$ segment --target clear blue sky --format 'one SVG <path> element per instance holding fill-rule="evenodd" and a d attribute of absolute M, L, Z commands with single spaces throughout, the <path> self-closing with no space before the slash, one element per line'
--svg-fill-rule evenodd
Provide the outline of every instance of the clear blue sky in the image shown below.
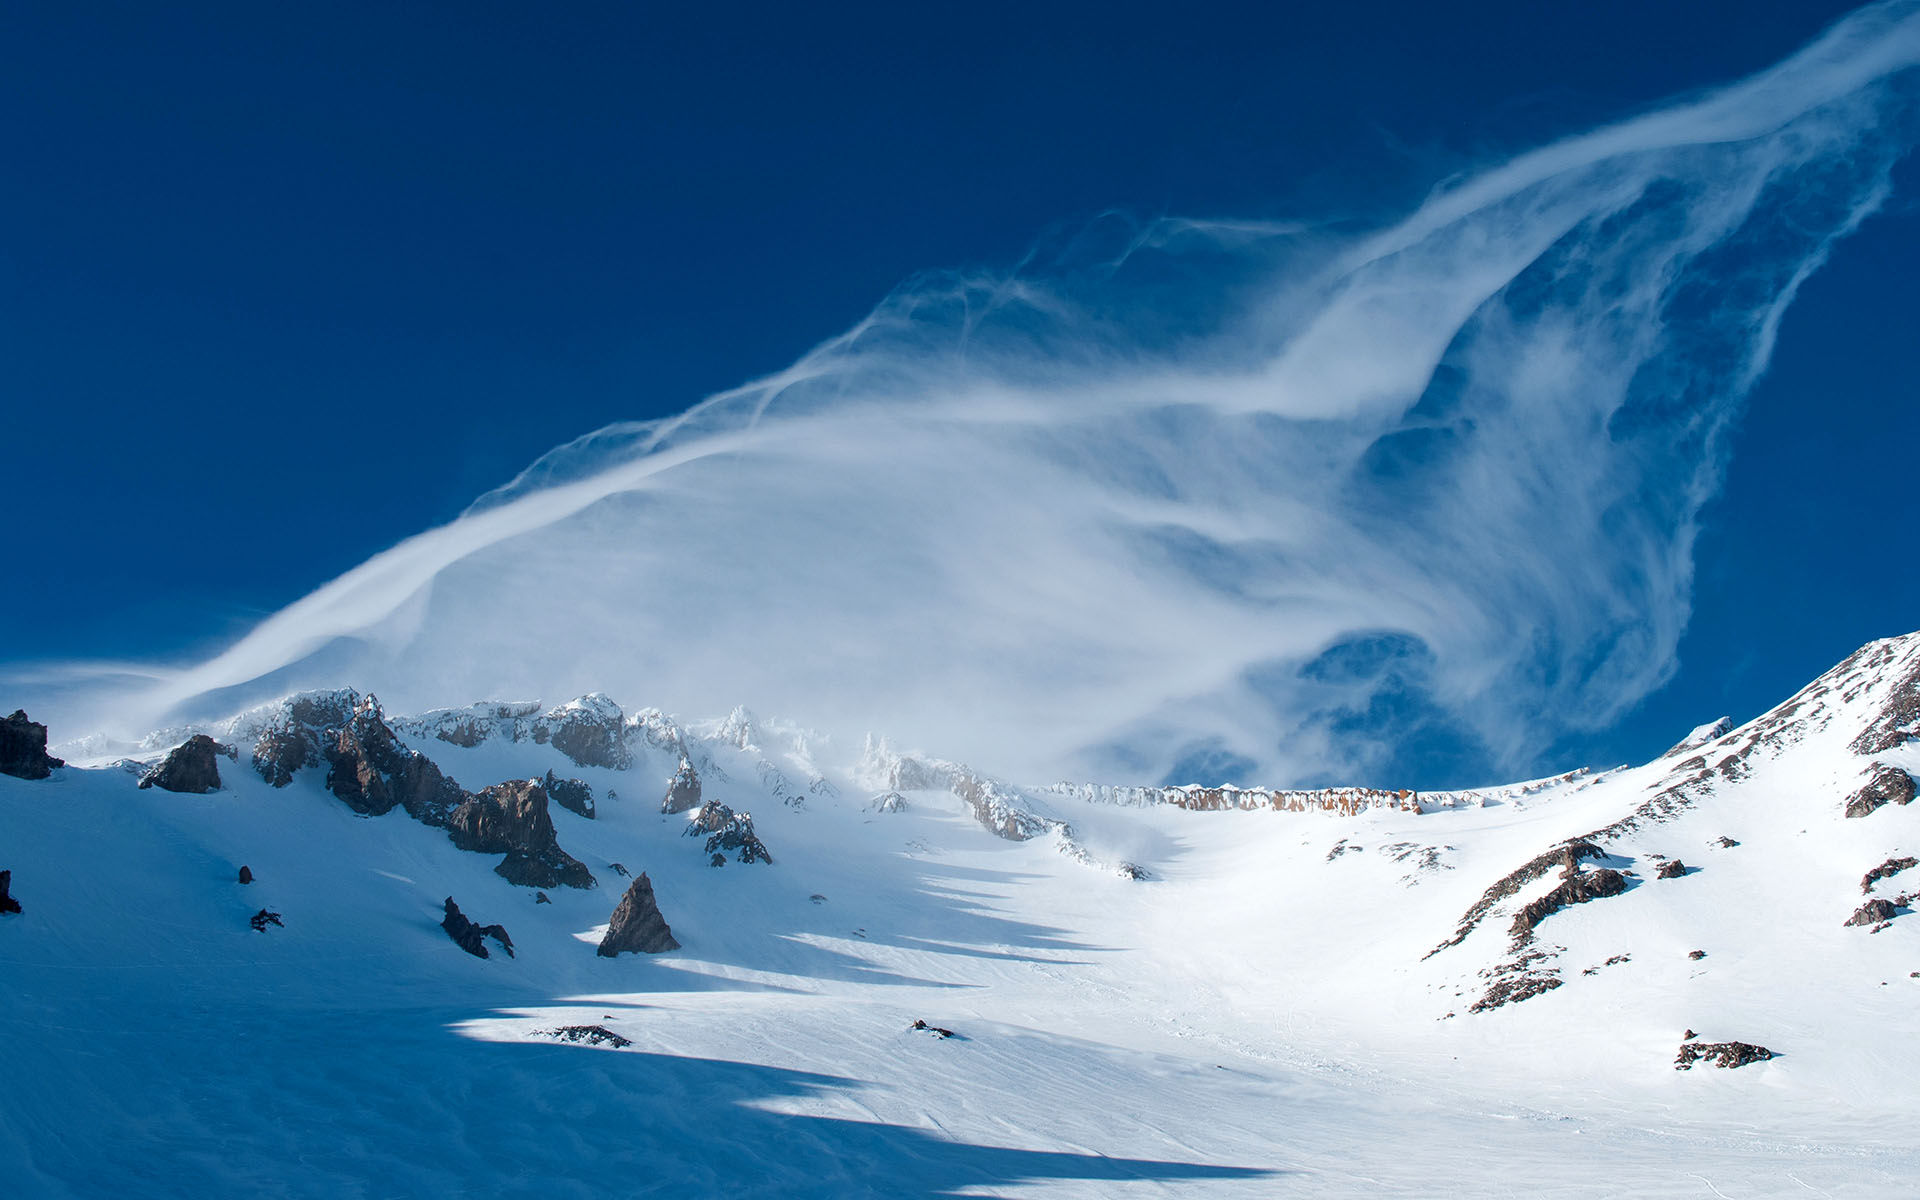
<path fill-rule="evenodd" d="M 1010 264 L 1045 227 L 1117 207 L 1140 213 L 1255 217 L 1399 211 L 1450 171 L 1757 70 L 1805 43 L 1848 5 L 1739 3 L 1211 5 L 535 6 L 494 4 L 122 6 L 28 1 L 1 11 L 0 386 L 5 391 L 9 571 L 0 595 L 0 661 L 177 653 L 216 645 L 376 551 L 445 519 L 556 443 L 614 420 L 659 415 L 784 363 L 857 319 L 901 278 L 930 267 Z M 1771 372 L 1752 398 L 1722 498 L 1709 509 L 1681 674 L 1618 729 L 1564 753 L 1597 762 L 1647 756 L 1702 719 L 1759 712 L 1863 641 L 1919 626 L 1908 448 L 1920 443 L 1914 395 L 1920 180 L 1907 163 L 1895 199 L 1809 283 L 1787 318 Z"/>

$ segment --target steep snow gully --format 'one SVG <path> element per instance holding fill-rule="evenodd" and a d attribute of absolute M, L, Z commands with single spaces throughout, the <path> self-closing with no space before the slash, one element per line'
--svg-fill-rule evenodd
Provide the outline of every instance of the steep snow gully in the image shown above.
<path fill-rule="evenodd" d="M 1703 725 L 1654 763 L 1457 793 L 1015 783 L 877 740 L 849 747 L 743 710 L 699 724 L 592 695 L 563 704 L 491 703 L 400 717 L 354 691 L 306 693 L 209 727 L 53 744 L 26 713 L 6 719 L 0 745 L 0 1190 L 10 1196 L 1202 1195 L 1876 1196 L 1919 1195 L 1920 1041 L 1920 805 L 1920 633 L 1870 644 L 1756 721 Z"/>

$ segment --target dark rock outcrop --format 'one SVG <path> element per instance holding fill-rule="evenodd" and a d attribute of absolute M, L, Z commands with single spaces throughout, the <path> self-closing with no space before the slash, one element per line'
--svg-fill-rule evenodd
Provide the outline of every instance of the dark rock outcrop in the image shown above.
<path fill-rule="evenodd" d="M 595 819 L 596 813 L 592 787 L 580 779 L 561 779 L 550 770 L 545 775 L 543 784 L 551 800 L 566 809 L 589 819 Z"/>
<path fill-rule="evenodd" d="M 251 927 L 256 931 L 264 932 L 269 925 L 283 927 L 281 914 L 262 908 L 250 920 Z"/>
<path fill-rule="evenodd" d="M 1673 859 L 1659 863 L 1655 875 L 1660 879 L 1671 879 L 1683 877 L 1687 874 L 1687 868 L 1681 860 Z"/>
<path fill-rule="evenodd" d="M 626 952 L 656 954 L 680 948 L 658 907 L 649 877 L 644 870 L 631 884 L 612 914 L 609 926 L 597 951 L 599 956 L 611 958 Z"/>
<path fill-rule="evenodd" d="M 578 766 L 624 770 L 630 765 L 631 759 L 624 740 L 625 720 L 619 705 L 604 695 L 593 692 L 545 713 L 535 725 L 533 737 L 536 742 L 549 742 Z"/>
<path fill-rule="evenodd" d="M 280 787 L 304 766 L 327 765 L 326 788 L 358 814 L 377 817 L 398 808 L 425 825 L 447 828 L 451 840 L 462 850 L 507 855 L 495 872 L 519 886 L 592 888 L 596 883 L 586 867 L 559 848 L 548 806 L 549 794 L 541 780 L 513 781 L 471 794 L 445 775 L 432 760 L 404 745 L 387 722 L 376 698 L 348 690 L 295 696 L 259 736 L 253 762 L 267 780 Z M 565 780 L 570 796 L 591 811 L 591 790 L 578 780 Z"/>
<path fill-rule="evenodd" d="M 922 1019 L 917 1019 L 909 1026 L 909 1030 L 929 1033 L 942 1040 L 949 1039 L 955 1036 L 951 1029 L 931 1025 Z"/>
<path fill-rule="evenodd" d="M 691 761 L 683 755 L 674 775 L 670 779 L 667 791 L 661 805 L 661 812 L 667 814 L 677 814 L 701 807 L 701 783 Z"/>
<path fill-rule="evenodd" d="M 280 712 L 259 729 L 252 754 L 252 766 L 273 787 L 286 787 L 298 770 L 325 762 L 325 747 L 354 717 L 361 696 L 349 689 L 298 694 L 285 701 Z"/>
<path fill-rule="evenodd" d="M 1514 895 L 1524 886 L 1556 869 L 1560 870 L 1563 880 L 1576 873 L 1583 859 L 1605 857 L 1604 852 L 1590 841 L 1576 839 L 1564 843 L 1530 860 L 1491 885 L 1463 916 L 1453 936 L 1439 944 L 1424 957 L 1430 957 L 1465 940 L 1501 901 Z"/>
<path fill-rule="evenodd" d="M 731 852 L 742 863 L 762 862 L 770 864 L 774 861 L 765 846 L 756 836 L 750 814 L 738 813 L 721 803 L 713 802 L 703 806 L 689 823 L 685 836 L 706 836 L 705 851 L 718 857 Z"/>
<path fill-rule="evenodd" d="M 1689 960 L 1696 961 L 1703 960 L 1707 955 L 1704 950 L 1695 949 L 1688 952 L 1687 956 Z"/>
<path fill-rule="evenodd" d="M 1732 1069 L 1775 1057 L 1775 1053 L 1765 1047 L 1742 1042 L 1706 1043 L 1689 1041 L 1681 1044 L 1675 1063 L 1676 1070 L 1689 1070 L 1697 1062 L 1703 1062 L 1716 1067 Z"/>
<path fill-rule="evenodd" d="M 65 765 L 64 761 L 46 754 L 47 732 L 45 725 L 30 720 L 24 710 L 17 710 L 0 723 L 0 773 L 28 780 L 47 779 L 53 769 Z"/>
<path fill-rule="evenodd" d="M 467 953 L 483 959 L 491 957 L 484 940 L 490 938 L 512 958 L 514 951 L 511 939 L 503 927 L 497 924 L 481 926 L 466 917 L 452 898 L 448 897 L 444 902 L 445 912 L 441 926 L 451 939 Z"/>
<path fill-rule="evenodd" d="M 1911 803 L 1916 795 L 1915 781 L 1904 770 L 1883 764 L 1874 764 L 1874 773 L 1866 785 L 1849 797 L 1844 811 L 1847 818 L 1865 817 L 1888 803 L 1904 805 Z"/>
<path fill-rule="evenodd" d="M 1894 904 L 1885 899 L 1875 898 L 1869 900 L 1857 909 L 1844 924 L 1844 927 L 1871 926 L 1892 920 L 1898 915 Z"/>
<path fill-rule="evenodd" d="M 1919 865 L 1920 861 L 1911 855 L 1888 859 L 1865 874 L 1861 883 L 1862 894 L 1869 893 L 1874 885 L 1879 881 Z"/>
<path fill-rule="evenodd" d="M 222 748 L 210 737 L 197 733 L 169 752 L 162 762 L 146 773 L 139 782 L 138 787 L 144 789 L 155 787 L 174 793 L 202 794 L 218 791 L 222 785 L 216 762 Z"/>
<path fill-rule="evenodd" d="M 549 809 L 547 791 L 539 781 L 528 779 L 499 784 L 467 797 L 445 822 L 452 840 L 459 849 L 485 853 L 504 853 L 506 857 L 495 872 L 518 886 L 593 888 L 597 883 L 586 867 L 559 847 Z"/>
<path fill-rule="evenodd" d="M 399 807 L 415 819 L 431 826 L 445 826 L 468 795 L 427 757 L 402 745 L 385 721 L 376 699 L 370 696 L 355 703 L 346 722 L 326 735 L 321 752 L 328 767 L 327 788 L 357 813 L 376 817 Z"/>
<path fill-rule="evenodd" d="M 242 865 L 239 869 L 237 880 L 240 885 L 248 885 L 254 882 L 254 875 L 248 866 Z"/>
<path fill-rule="evenodd" d="M 573 1044 L 604 1045 L 619 1049 L 633 1045 L 632 1041 L 599 1025 L 578 1025 L 561 1027 L 551 1030 L 537 1031 L 542 1035 Z"/>
<path fill-rule="evenodd" d="M 0 914 L 16 914 L 22 912 L 21 905 L 10 895 L 11 875 L 11 870 L 0 870 Z"/>
<path fill-rule="evenodd" d="M 1568 906 L 1617 895 L 1627 890 L 1627 882 L 1620 872 L 1605 867 L 1589 872 L 1570 869 L 1555 888 L 1523 907 L 1516 915 L 1509 930 L 1516 942 L 1527 939 L 1542 920 Z"/>

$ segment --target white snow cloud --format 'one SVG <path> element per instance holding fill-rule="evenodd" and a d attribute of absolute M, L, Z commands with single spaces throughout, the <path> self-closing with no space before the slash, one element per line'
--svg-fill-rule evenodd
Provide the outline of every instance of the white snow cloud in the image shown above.
<path fill-rule="evenodd" d="M 712 398 L 672 420 L 613 427 L 561 448 L 457 521 L 402 542 L 272 617 L 221 655 L 117 695 L 109 717 L 133 725 L 314 683 L 355 683 L 402 707 L 602 689 L 632 703 L 714 714 L 741 700 L 855 737 L 868 728 L 1016 775 L 1157 777 L 1197 751 L 1276 783 L 1367 771 L 1403 733 L 1382 698 L 1408 702 L 1497 765 L 1519 769 L 1555 735 L 1604 726 L 1669 675 L 1687 612 L 1696 513 L 1717 487 L 1729 423 L 1767 357 L 1779 314 L 1831 244 L 1876 208 L 1907 138 L 1900 93 L 1920 55 L 1920 12 L 1905 3 L 1866 8 L 1784 63 L 1745 81 L 1454 179 L 1398 223 L 1350 236 L 1320 226 L 1108 219 L 1006 275 L 932 275 L 902 287 L 861 324 L 779 374 Z"/>

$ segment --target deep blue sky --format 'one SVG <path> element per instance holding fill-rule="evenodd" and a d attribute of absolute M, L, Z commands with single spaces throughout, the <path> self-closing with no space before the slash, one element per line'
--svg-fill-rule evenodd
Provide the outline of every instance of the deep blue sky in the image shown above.
<path fill-rule="evenodd" d="M 1499 4 L 858 6 L 180 5 L 13 4 L 0 11 L 0 346 L 10 521 L 0 660 L 164 654 L 212 645 L 402 537 L 444 520 L 555 443 L 614 420 L 659 415 L 787 361 L 850 324 L 905 275 L 929 267 L 1009 264 L 1047 226 L 1119 207 L 1147 215 L 1391 215 L 1450 171 L 1763 67 L 1803 44 L 1849 6 L 1699 0 L 1550 6 Z M 1899 198 L 1803 290 L 1742 431 L 1724 498 L 1710 510 L 1682 676 L 1617 732 L 1566 752 L 1600 761 L 1646 756 L 1701 719 L 1758 712 L 1867 639 L 1920 626 L 1910 555 L 1914 369 L 1920 182 L 1908 164 Z"/>

